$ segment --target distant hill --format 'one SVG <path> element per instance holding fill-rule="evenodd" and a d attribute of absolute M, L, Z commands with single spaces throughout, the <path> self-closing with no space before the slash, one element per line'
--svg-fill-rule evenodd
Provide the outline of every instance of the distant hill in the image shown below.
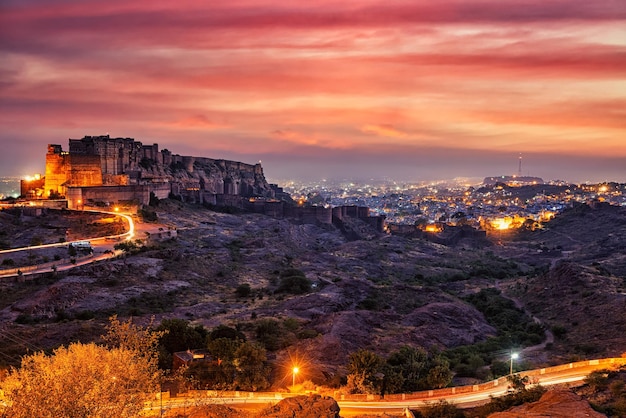
<path fill-rule="evenodd" d="M 492 177 L 485 177 L 483 181 L 483 185 L 495 185 L 496 183 L 515 184 L 520 185 L 539 184 L 543 184 L 544 180 L 540 177 L 524 176 L 494 176 Z"/>

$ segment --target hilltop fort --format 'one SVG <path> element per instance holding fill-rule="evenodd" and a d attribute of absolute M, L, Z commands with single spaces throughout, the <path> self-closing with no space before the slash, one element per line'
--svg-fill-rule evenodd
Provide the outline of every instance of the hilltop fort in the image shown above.
<path fill-rule="evenodd" d="M 105 136 L 86 136 L 81 139 L 69 139 L 69 152 L 63 151 L 62 146 L 55 144 L 48 145 L 43 197 L 66 197 L 69 208 L 77 208 L 83 205 L 123 201 L 134 201 L 139 204 L 148 204 L 151 194 L 158 198 L 166 198 L 172 195 L 181 197 L 188 201 L 205 202 L 216 204 L 231 197 L 248 198 L 255 197 L 272 198 L 274 193 L 264 176 L 260 163 L 252 165 L 234 161 L 177 155 L 165 149 L 159 151 L 158 144 L 144 145 L 132 138 L 113 138 Z"/>
<path fill-rule="evenodd" d="M 139 207 L 150 204 L 151 199 L 175 198 L 186 202 L 226 207 L 232 207 L 251 212 L 262 213 L 277 218 L 289 218 L 301 223 L 335 224 L 351 236 L 359 234 L 350 223 L 351 218 L 364 220 L 381 233 L 385 228 L 385 216 L 370 216 L 369 208 L 353 206 L 328 207 L 295 205 L 288 194 L 275 184 L 269 184 L 266 180 L 260 163 L 252 165 L 234 161 L 201 157 L 181 156 L 166 149 L 159 150 L 158 144 L 144 145 L 132 138 L 113 138 L 105 136 L 86 136 L 80 139 L 69 139 L 69 151 L 64 151 L 59 144 L 48 144 L 45 176 L 21 181 L 21 194 L 28 199 L 63 199 L 58 203 L 63 207 L 79 210 L 95 206 L 105 206 L 122 204 L 127 207 Z"/>

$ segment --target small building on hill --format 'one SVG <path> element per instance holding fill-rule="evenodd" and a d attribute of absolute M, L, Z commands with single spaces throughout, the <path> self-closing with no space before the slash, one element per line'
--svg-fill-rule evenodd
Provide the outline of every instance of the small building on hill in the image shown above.
<path fill-rule="evenodd" d="M 211 362 L 212 359 L 208 351 L 204 349 L 192 349 L 194 350 L 189 350 L 177 352 L 173 353 L 172 370 L 174 371 L 184 366 L 189 367 L 192 363 L 203 362 Z"/>

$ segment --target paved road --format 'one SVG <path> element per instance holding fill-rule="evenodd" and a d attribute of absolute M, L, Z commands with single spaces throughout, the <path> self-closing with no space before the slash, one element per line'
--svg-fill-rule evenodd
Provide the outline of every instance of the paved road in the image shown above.
<path fill-rule="evenodd" d="M 493 397 L 505 395 L 509 389 L 507 383 L 503 382 L 483 390 L 463 393 L 428 396 L 428 392 L 421 392 L 420 399 L 396 400 L 358 401 L 336 399 L 341 409 L 342 418 L 366 414 L 380 414 L 384 413 L 401 414 L 407 409 L 414 409 L 443 400 L 461 407 L 471 407 L 486 403 Z M 238 396 L 210 396 L 191 398 L 175 398 L 164 400 L 163 407 L 169 409 L 188 407 L 203 404 L 225 404 L 237 408 L 254 409 L 259 410 L 271 404 L 275 404 L 285 397 L 294 396 L 293 394 L 273 393 L 266 393 L 262 394 L 241 392 Z M 519 374 L 532 376 L 534 383 L 546 386 L 567 383 L 580 382 L 593 371 L 608 368 L 607 364 L 599 363 L 569 368 L 560 371 L 541 374 L 541 369 L 523 372 Z M 157 400 L 149 409 L 158 410 L 160 406 Z M 468 388 L 457 387 L 457 391 L 462 392 Z M 626 364 L 626 359 L 620 359 L 621 364 Z"/>
<path fill-rule="evenodd" d="M 102 260 L 112 258 L 121 254 L 122 252 L 114 249 L 114 245 L 125 240 L 130 240 L 134 238 L 141 239 L 145 239 L 148 235 L 155 236 L 168 228 L 164 225 L 156 224 L 136 223 L 131 215 L 116 212 L 89 210 L 88 212 L 111 214 L 124 218 L 128 224 L 128 230 L 122 234 L 84 239 L 73 241 L 18 248 L 6 250 L 0 250 L 0 254 L 7 254 L 22 251 L 29 251 L 41 249 L 60 247 L 66 247 L 73 242 L 80 242 L 89 241 L 93 250 L 93 254 L 89 256 L 76 257 L 74 264 L 68 260 L 59 262 L 50 262 L 43 264 L 32 266 L 28 266 L 6 270 L 0 270 L 0 279 L 18 276 L 18 269 L 24 277 L 25 276 L 53 271 L 65 271 L 80 266 Z"/>

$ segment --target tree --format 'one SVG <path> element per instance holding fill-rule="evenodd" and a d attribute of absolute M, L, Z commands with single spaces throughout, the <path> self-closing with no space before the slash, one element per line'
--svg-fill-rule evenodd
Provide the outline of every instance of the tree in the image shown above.
<path fill-rule="evenodd" d="M 246 341 L 246 338 L 244 334 L 236 329 L 225 325 L 219 325 L 210 332 L 208 337 L 209 341 L 215 340 L 221 338 L 225 338 L 229 339 L 236 340 Z"/>
<path fill-rule="evenodd" d="M 269 382 L 267 378 L 269 374 L 269 368 L 266 364 L 266 352 L 264 348 L 258 345 L 246 342 L 241 344 L 235 353 L 235 359 L 233 363 L 236 368 L 237 373 L 236 378 L 236 384 L 239 389 L 253 391 L 261 390 L 269 387 Z"/>
<path fill-rule="evenodd" d="M 257 340 L 269 351 L 275 351 L 288 346 L 292 344 L 296 337 L 293 333 L 286 330 L 280 322 L 274 319 L 269 318 L 261 320 L 257 323 L 255 332 Z"/>
<path fill-rule="evenodd" d="M 167 369 L 171 367 L 172 363 L 172 353 L 192 349 L 205 348 L 207 339 L 208 331 L 201 325 L 191 326 L 188 321 L 181 319 L 163 319 L 155 331 L 165 332 L 159 339 L 159 365 L 161 369 Z"/>
<path fill-rule="evenodd" d="M 4 410 L 0 407 L 0 416 L 18 418 L 35 416 L 45 418 L 61 417 L 74 418 L 96 417 L 101 418 L 136 417 L 144 407 L 144 403 L 149 393 L 155 389 L 156 377 L 149 362 L 132 350 L 125 348 L 115 348 L 111 349 L 92 343 L 88 344 L 74 343 L 68 346 L 59 348 L 50 356 L 40 352 L 23 358 L 20 369 L 12 369 L 6 379 L 0 383 L 0 389 L 4 394 L 7 405 Z"/>
<path fill-rule="evenodd" d="M 210 341 L 208 344 L 208 349 L 214 361 L 207 365 L 209 379 L 208 384 L 215 389 L 236 389 L 236 382 L 237 369 L 234 363 L 238 350 L 244 342 L 240 339 L 233 339 L 222 337 Z"/>
<path fill-rule="evenodd" d="M 422 348 L 416 348 L 404 345 L 399 350 L 392 353 L 387 360 L 389 366 L 403 377 L 403 383 L 400 391 L 405 393 L 412 392 L 419 390 L 421 381 L 428 371 L 427 367 L 428 357 L 428 353 Z M 394 392 L 390 387 L 387 391 Z"/>
<path fill-rule="evenodd" d="M 452 382 L 453 374 L 449 367 L 449 362 L 440 355 L 438 354 L 432 357 L 431 366 L 426 377 L 426 382 L 430 388 L 442 388 L 446 386 Z"/>
<path fill-rule="evenodd" d="M 235 358 L 237 351 L 244 341 L 243 340 L 226 338 L 218 338 L 213 340 L 208 343 L 208 349 L 212 357 L 216 359 L 218 363 L 222 364 L 224 362 L 233 362 Z"/>
<path fill-rule="evenodd" d="M 106 328 L 107 334 L 102 337 L 108 348 L 112 349 L 117 348 L 130 351 L 136 360 L 145 362 L 153 383 L 162 380 L 162 374 L 158 368 L 158 361 L 159 357 L 158 346 L 158 342 L 168 331 L 155 331 L 153 325 L 154 317 L 152 317 L 147 327 L 143 327 L 133 324 L 130 318 L 123 322 L 118 319 L 116 314 L 109 318 L 110 323 Z"/>
<path fill-rule="evenodd" d="M 146 358 L 153 362 L 156 362 L 157 354 L 157 347 L 159 340 L 167 331 L 154 331 L 152 326 L 154 318 L 152 318 L 148 327 L 143 327 L 133 324 L 131 319 L 121 322 L 115 314 L 109 318 L 110 324 L 106 327 L 107 333 L 103 338 L 108 347 L 126 349 L 135 352 L 138 356 Z"/>
<path fill-rule="evenodd" d="M 381 367 L 383 364 L 383 359 L 373 352 L 365 349 L 361 349 L 350 354 L 348 366 L 348 390 L 352 393 L 373 393 L 377 391 L 377 385 L 381 372 Z"/>

